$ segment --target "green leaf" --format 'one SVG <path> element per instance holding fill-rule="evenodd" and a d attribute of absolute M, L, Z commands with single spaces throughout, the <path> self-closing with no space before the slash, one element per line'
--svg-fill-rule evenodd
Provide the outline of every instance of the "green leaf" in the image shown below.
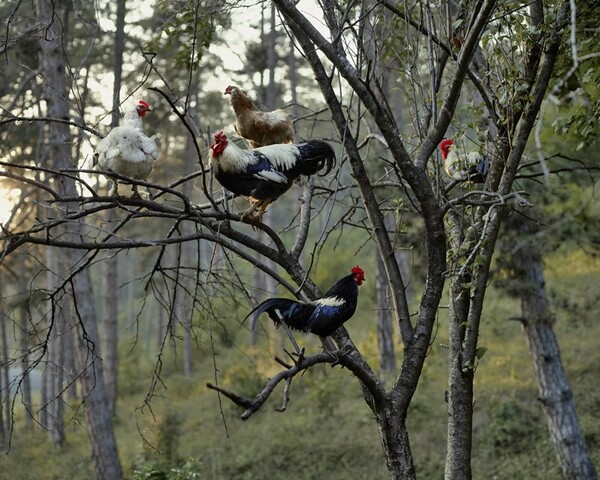
<path fill-rule="evenodd" d="M 461 25 L 465 22 L 464 21 L 463 19 L 456 19 L 452 24 L 452 29 L 455 30 Z"/>
<path fill-rule="evenodd" d="M 475 355 L 478 360 L 482 360 L 480 359 L 484 356 L 488 349 L 486 346 L 481 346 L 476 349 Z"/>

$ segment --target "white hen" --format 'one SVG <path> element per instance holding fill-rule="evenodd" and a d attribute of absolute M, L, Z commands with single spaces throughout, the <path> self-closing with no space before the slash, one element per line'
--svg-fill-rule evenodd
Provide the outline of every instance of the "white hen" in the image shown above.
<path fill-rule="evenodd" d="M 122 125 L 114 128 L 97 144 L 95 152 L 95 159 L 98 166 L 101 170 L 109 171 L 120 174 L 139 180 L 145 180 L 149 175 L 158 156 L 158 150 L 154 137 L 147 137 L 142 131 L 142 120 L 147 112 L 151 110 L 149 105 L 144 100 L 140 100 L 138 104 L 125 113 Z M 118 196 L 118 183 L 113 180 L 113 188 L 111 195 Z M 132 187 L 134 197 L 140 197 L 135 183 Z"/>

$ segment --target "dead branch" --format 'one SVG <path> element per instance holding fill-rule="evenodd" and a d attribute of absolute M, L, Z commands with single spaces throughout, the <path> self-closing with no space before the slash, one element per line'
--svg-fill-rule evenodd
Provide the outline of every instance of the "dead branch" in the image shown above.
<path fill-rule="evenodd" d="M 210 382 L 206 384 L 207 388 L 215 390 L 245 409 L 241 416 L 241 420 L 246 420 L 261 408 L 279 383 L 286 380 L 286 389 L 284 389 L 284 404 L 276 411 L 284 411 L 289 401 L 289 386 L 293 377 L 307 369 L 315 365 L 323 363 L 334 363 L 337 359 L 339 352 L 323 352 L 309 357 L 300 356 L 296 361 L 294 365 L 281 371 L 268 381 L 260 392 L 252 399 L 242 396 L 219 385 L 216 385 Z"/>

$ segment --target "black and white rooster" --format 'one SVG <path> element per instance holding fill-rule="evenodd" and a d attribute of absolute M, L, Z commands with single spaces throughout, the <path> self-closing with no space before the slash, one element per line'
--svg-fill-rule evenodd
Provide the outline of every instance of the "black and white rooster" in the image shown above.
<path fill-rule="evenodd" d="M 460 181 L 464 181 L 468 180 L 475 183 L 484 183 L 489 169 L 489 157 L 478 152 L 459 153 L 456 148 L 452 139 L 444 139 L 440 144 L 440 148 L 444 163 L 444 168 L 447 175 L 456 180 Z"/>
<path fill-rule="evenodd" d="M 242 216 L 251 215 L 260 220 L 268 205 L 287 191 L 300 175 L 309 176 L 325 169 L 323 176 L 331 170 L 335 163 L 335 154 L 331 146 L 326 141 L 312 140 L 298 144 L 275 144 L 253 149 L 242 149 L 229 140 L 222 131 L 214 134 L 214 141 L 210 148 L 211 152 L 210 159 L 215 176 L 223 187 L 235 194 L 247 197 L 252 206 Z"/>
<path fill-rule="evenodd" d="M 258 318 L 265 311 L 275 323 L 280 325 L 284 322 L 286 326 L 304 332 L 309 332 L 324 337 L 329 336 L 339 328 L 352 317 L 356 310 L 359 287 L 365 280 L 364 272 L 358 265 L 351 269 L 350 274 L 340 279 L 325 293 L 323 297 L 308 303 L 284 298 L 277 298 L 267 299 L 251 311 L 246 318 L 252 316 L 251 327 L 254 331 Z"/>

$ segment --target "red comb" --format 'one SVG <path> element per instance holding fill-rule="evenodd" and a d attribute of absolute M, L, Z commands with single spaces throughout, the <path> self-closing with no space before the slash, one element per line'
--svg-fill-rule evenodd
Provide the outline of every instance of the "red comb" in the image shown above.
<path fill-rule="evenodd" d="M 454 143 L 452 139 L 443 139 L 440 144 L 440 147 L 442 150 L 450 146 Z"/>
<path fill-rule="evenodd" d="M 357 265 L 351 269 L 351 273 L 354 274 L 358 274 L 364 277 L 364 271 Z"/>
<path fill-rule="evenodd" d="M 150 106 L 149 105 L 146 101 L 142 100 L 139 100 L 139 104 L 146 108 L 146 109 L 150 110 Z"/>

